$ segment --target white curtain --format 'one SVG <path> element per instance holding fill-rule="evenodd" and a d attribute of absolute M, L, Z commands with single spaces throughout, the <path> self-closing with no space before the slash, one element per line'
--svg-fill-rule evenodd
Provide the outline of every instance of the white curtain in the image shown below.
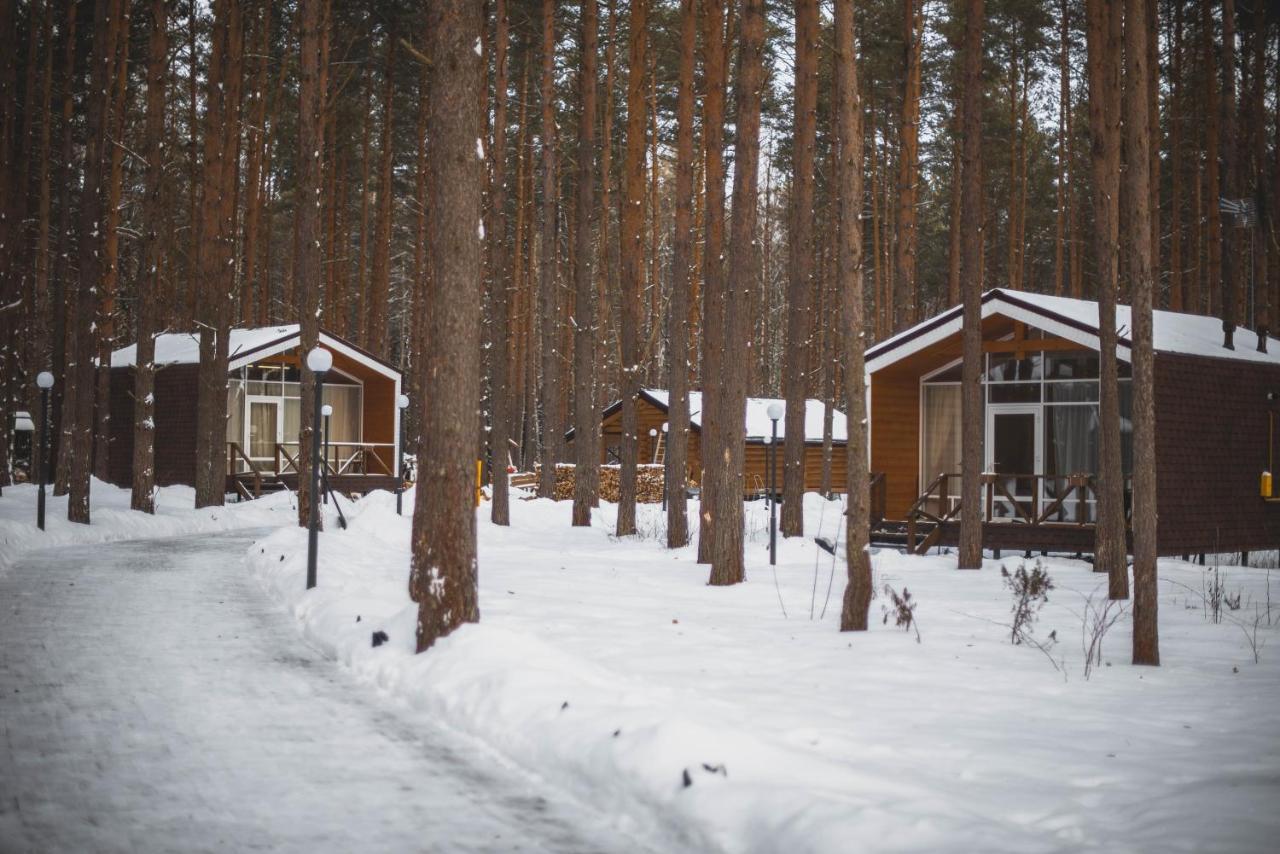
<path fill-rule="evenodd" d="M 325 385 L 322 401 L 332 406 L 333 410 L 329 426 L 331 432 L 329 438 L 330 443 L 356 443 L 360 441 L 361 431 L 362 408 L 361 404 L 362 392 L 361 386 Z M 343 449 L 349 454 L 351 449 Z"/>
<path fill-rule="evenodd" d="M 228 413 L 226 437 L 226 441 L 242 444 L 244 433 L 244 384 L 238 380 L 230 380 L 228 386 Z"/>
<path fill-rule="evenodd" d="M 961 459 L 961 397 L 959 385 L 924 385 L 924 468 L 922 472 L 923 485 L 928 485 L 938 474 L 959 472 Z"/>

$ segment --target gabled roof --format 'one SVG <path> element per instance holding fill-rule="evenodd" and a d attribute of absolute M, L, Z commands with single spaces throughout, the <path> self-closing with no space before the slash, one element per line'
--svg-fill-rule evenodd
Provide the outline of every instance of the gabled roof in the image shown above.
<path fill-rule="evenodd" d="M 1088 347 L 1098 349 L 1098 302 L 996 288 L 988 291 L 982 296 L 982 316 L 1003 315 Z M 1238 326 L 1234 336 L 1235 350 L 1224 349 L 1221 318 L 1156 310 L 1153 314 L 1154 351 L 1280 365 L 1280 341 L 1270 347 L 1267 353 L 1257 352 L 1258 337 L 1254 331 Z M 868 373 L 875 372 L 921 349 L 958 333 L 961 328 L 963 306 L 956 306 L 871 347 L 866 354 Z M 1118 305 L 1116 311 L 1118 338 L 1117 357 L 1130 361 L 1131 312 L 1129 306 Z"/>
<path fill-rule="evenodd" d="M 278 326 L 234 329 L 230 330 L 228 370 L 235 370 L 257 360 L 296 348 L 300 343 L 300 328 L 297 323 Z M 199 362 L 199 337 L 195 333 L 164 333 L 156 337 L 154 365 L 189 364 Z M 394 379 L 400 377 L 400 372 L 393 366 L 356 345 L 322 329 L 319 333 L 319 342 L 328 349 L 341 353 L 385 376 Z M 130 367 L 136 364 L 136 344 L 113 351 L 111 358 L 111 367 Z"/>
<path fill-rule="evenodd" d="M 759 442 L 771 434 L 772 425 L 767 413 L 768 407 L 776 402 L 785 411 L 786 400 L 770 398 L 747 398 L 744 413 L 747 442 Z M 821 444 L 823 439 L 824 402 L 808 398 L 805 411 L 805 443 Z M 669 410 L 669 391 L 660 389 L 641 389 L 639 393 L 640 398 L 664 412 Z M 833 408 L 832 419 L 832 442 L 843 445 L 847 440 L 847 425 L 845 413 Z M 698 392 L 689 392 L 690 423 L 693 430 L 700 432 L 702 425 L 702 394 Z M 602 412 L 602 420 L 620 411 L 622 402 L 617 400 Z M 785 417 L 778 422 L 779 439 L 785 438 Z M 571 439 L 574 431 L 570 429 L 565 436 Z"/>

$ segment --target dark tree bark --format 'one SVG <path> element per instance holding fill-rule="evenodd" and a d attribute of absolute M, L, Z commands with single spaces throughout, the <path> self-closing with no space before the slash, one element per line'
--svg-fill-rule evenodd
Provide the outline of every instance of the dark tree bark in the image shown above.
<path fill-rule="evenodd" d="M 301 304 L 297 307 L 302 351 L 307 353 L 318 344 L 320 293 L 322 270 L 321 231 L 321 187 L 323 171 L 322 153 L 323 145 L 322 114 L 327 72 L 322 60 L 329 34 L 323 22 L 324 0 L 300 0 L 298 14 L 299 42 L 299 107 L 297 159 L 298 169 L 295 214 L 294 272 Z M 317 498 L 310 493 L 312 446 L 316 431 L 313 414 L 315 403 L 315 376 L 303 363 L 300 412 L 298 501 L 299 525 L 305 527 L 309 521 L 311 502 Z"/>
<path fill-rule="evenodd" d="M 387 33 L 385 74 L 379 147 L 380 156 L 372 267 L 369 284 L 367 345 L 374 354 L 384 359 L 389 357 L 388 322 L 388 308 L 390 288 L 390 252 L 394 187 L 393 178 L 394 153 L 393 140 L 395 47 L 396 38 L 392 32 Z"/>
<path fill-rule="evenodd" d="M 252 104 L 246 135 L 248 146 L 245 185 L 242 274 L 240 300 L 240 321 L 246 326 L 252 325 L 258 315 L 257 309 L 259 304 L 265 305 L 265 300 L 256 300 L 255 296 L 266 290 L 269 271 L 260 269 L 258 261 L 262 215 L 265 193 L 265 177 L 268 173 L 266 158 L 267 138 L 266 127 L 271 37 L 271 2 L 264 2 L 256 12 L 256 66 L 250 98 Z"/>
<path fill-rule="evenodd" d="M 1221 195 L 1234 201 L 1240 198 L 1238 183 L 1236 149 L 1238 144 L 1236 122 L 1236 33 L 1234 0 L 1222 0 L 1222 33 L 1221 62 L 1223 86 L 1221 98 Z M 1224 347 L 1234 349 L 1233 337 L 1235 328 L 1241 323 L 1244 308 L 1243 281 L 1236 263 L 1236 230 L 1233 223 L 1221 229 L 1221 301 Z M 1212 196 L 1209 203 L 1216 205 L 1216 196 Z"/>
<path fill-rule="evenodd" d="M 580 110 L 577 159 L 578 175 L 574 273 L 575 283 L 574 330 L 575 478 L 572 524 L 576 526 L 590 526 L 595 482 L 594 470 L 599 464 L 597 441 L 600 427 L 595 404 L 595 360 L 596 312 L 594 298 L 593 222 L 595 207 L 594 179 L 595 175 L 594 155 L 595 139 L 598 37 L 598 15 L 597 0 L 583 0 L 580 27 L 581 65 L 579 71 Z"/>
<path fill-rule="evenodd" d="M 1157 533 L 1153 327 L 1153 272 L 1150 149 L 1153 143 L 1149 121 L 1148 29 L 1146 0 L 1127 0 L 1125 30 L 1126 85 L 1125 102 L 1125 150 L 1129 159 L 1126 170 L 1127 234 L 1130 242 L 1127 267 L 1131 280 L 1134 474 L 1133 497 L 1134 590 L 1133 664 L 1159 665 L 1157 614 Z"/>
<path fill-rule="evenodd" d="M 1210 3 L 1200 3 L 1201 14 L 1202 62 L 1200 70 L 1204 81 L 1205 92 L 1204 129 L 1205 135 L 1203 164 L 1205 170 L 1203 214 L 1206 218 L 1206 284 L 1204 295 L 1211 313 L 1222 304 L 1220 287 L 1225 280 L 1223 269 L 1223 230 L 1218 200 L 1223 193 L 1220 157 L 1222 121 L 1218 83 L 1218 62 L 1214 39 L 1214 25 Z M 1231 346 L 1231 331 L 1234 327 L 1224 317 L 1224 346 Z M 1198 305 L 1191 307 L 1194 313 L 1202 309 Z"/>
<path fill-rule="evenodd" d="M 970 225 L 963 229 L 961 240 L 961 284 L 963 304 L 962 429 L 961 521 L 958 569 L 980 569 L 982 565 L 982 517 L 981 490 L 983 418 L 981 299 L 983 287 L 983 228 Z M 982 165 L 983 35 L 985 11 L 983 0 L 966 0 L 963 53 L 962 160 L 961 172 L 963 185 L 960 219 L 963 224 L 982 223 Z"/>
<path fill-rule="evenodd" d="M 541 213 L 539 287 L 539 309 L 542 377 L 540 398 L 542 409 L 540 456 L 541 467 L 537 495 L 548 498 L 554 496 L 555 468 L 559 461 L 564 431 L 560 402 L 562 377 L 561 357 L 557 343 L 560 332 L 560 308 L 557 259 L 558 207 L 558 189 L 556 179 L 556 134 L 554 100 L 555 0 L 542 0 L 542 71 L 540 98 L 542 108 L 541 125 Z"/>
<path fill-rule="evenodd" d="M 53 59 L 56 47 L 52 34 L 53 15 L 45 4 L 40 27 L 40 39 L 42 46 L 40 94 L 40 135 L 33 144 L 37 150 L 38 163 L 35 169 L 37 184 L 36 238 L 33 263 L 34 271 L 28 349 L 27 372 L 29 380 L 34 380 L 36 373 L 49 368 L 50 336 L 52 309 L 49 297 L 49 253 L 51 198 L 50 169 L 51 144 Z M 47 414 L 41 405 L 41 395 L 34 383 L 28 381 L 29 412 L 33 413 L 37 431 L 44 431 Z M 31 469 L 33 474 L 44 469 L 43 451 L 37 440 L 32 446 Z"/>
<path fill-rule="evenodd" d="M 736 347 L 749 339 L 748 297 L 758 269 L 757 214 L 759 143 L 763 74 L 764 0 L 743 0 L 735 90 L 736 128 L 732 214 L 723 341 Z M 710 457 L 710 465 L 719 470 L 711 486 L 720 492 L 715 499 L 716 516 L 711 519 L 710 531 L 712 543 L 710 585 L 731 585 L 744 581 L 744 512 L 742 494 L 744 479 L 745 433 L 744 413 L 750 364 L 744 358 L 729 358 L 725 352 L 718 381 L 712 374 L 706 380 L 719 383 L 715 410 L 710 414 L 720 422 L 716 430 L 718 453 Z"/>
<path fill-rule="evenodd" d="M 97 366 L 95 372 L 94 476 L 103 481 L 109 480 L 110 435 L 110 357 L 114 348 L 116 320 L 116 298 L 119 287 L 119 229 L 123 174 L 124 134 L 126 126 L 126 98 L 128 85 L 130 4 L 125 2 L 116 25 L 116 56 L 113 69 L 112 99 L 106 155 L 107 163 L 106 209 L 102 226 L 103 238 L 103 272 L 98 290 L 98 317 L 95 325 Z"/>
<path fill-rule="evenodd" d="M 93 40 L 86 109 L 84 171 L 78 220 L 79 246 L 79 278 L 75 302 L 73 349 L 67 369 L 68 392 L 73 404 L 63 416 L 69 419 L 68 464 L 69 484 L 68 521 L 86 524 L 90 522 L 90 479 L 93 429 L 95 333 L 93 329 L 97 307 L 96 292 L 102 269 L 101 245 L 98 226 L 104 216 L 103 171 L 109 101 L 115 51 L 114 31 L 110 22 L 118 8 L 119 0 L 95 0 Z"/>
<path fill-rule="evenodd" d="M 1169 267 L 1170 273 L 1168 307 L 1175 312 L 1183 311 L 1187 302 L 1184 285 L 1182 247 L 1182 183 L 1185 178 L 1182 147 L 1183 98 L 1182 91 L 1183 19 L 1183 2 L 1174 2 L 1173 34 L 1170 43 L 1170 100 L 1171 108 L 1169 114 L 1170 138 L 1170 156 L 1172 176 L 1170 210 L 1171 214 Z"/>
<path fill-rule="evenodd" d="M 718 438 L 719 420 L 708 416 L 717 411 L 720 390 L 713 379 L 721 375 L 724 356 L 724 313 L 726 294 L 724 263 L 724 206 L 725 184 L 724 143 L 725 95 L 727 73 L 727 47 L 725 35 L 725 0 L 703 0 L 702 11 L 704 101 L 703 105 L 704 193 L 704 221 L 702 355 L 700 369 L 702 396 L 701 463 L 698 563 L 710 563 L 712 559 L 711 522 L 720 512 L 716 502 L 726 489 L 713 483 L 721 469 L 709 463 L 713 456 L 720 453 L 725 444 Z M 735 494 L 733 501 L 741 501 L 741 494 Z"/>
<path fill-rule="evenodd" d="M 67 7 L 67 22 L 64 60 L 61 78 L 62 96 L 62 129 L 58 167 L 58 235 L 52 277 L 52 371 L 56 380 L 51 395 L 50 454 L 56 465 L 53 491 L 55 496 L 66 495 L 69 488 L 69 443 L 71 419 L 63 418 L 63 408 L 71 382 L 67 376 L 68 333 L 74 326 L 74 306 L 71 299 L 75 288 L 70 261 L 72 247 L 72 190 L 76 174 L 74 159 L 74 116 L 77 46 L 77 4 L 69 3 Z"/>
<path fill-rule="evenodd" d="M 163 247 L 161 235 L 167 231 L 163 188 L 164 166 L 167 150 L 164 133 L 168 55 L 168 0 L 150 0 L 149 6 L 151 21 L 146 76 L 145 150 L 146 170 L 142 218 L 144 227 L 142 257 L 136 288 L 136 352 L 134 382 L 134 433 L 131 506 L 135 510 L 154 514 L 155 471 L 154 466 L 154 358 L 158 311 L 159 269 Z"/>
<path fill-rule="evenodd" d="M 493 311 L 492 322 L 501 333 L 493 335 L 494 349 L 491 379 L 491 416 L 490 447 L 492 490 L 491 520 L 495 525 L 510 525 L 508 458 L 512 405 L 510 389 L 511 339 L 515 332 L 510 313 L 512 283 L 507 251 L 506 204 L 506 152 L 509 27 L 507 13 L 507 0 L 496 0 L 494 54 L 494 117 L 492 143 L 490 150 L 491 173 L 490 224 L 487 229 L 490 273 L 493 277 Z M 426 204 L 425 186 L 421 194 L 422 204 Z M 423 157 L 420 168 L 427 164 Z"/>
<path fill-rule="evenodd" d="M 900 124 L 897 193 L 895 288 L 896 294 L 894 332 L 899 331 L 919 321 L 917 269 L 917 208 L 919 173 L 919 140 L 921 69 L 923 38 L 923 0 L 907 0 L 904 4 L 905 17 L 904 40 L 905 48 L 903 72 L 905 82 Z"/>
<path fill-rule="evenodd" d="M 1128 599 L 1128 575 L 1118 388 L 1116 310 L 1119 245 L 1120 145 L 1120 82 L 1119 65 L 1122 55 L 1122 10 L 1105 0 L 1089 0 L 1087 7 L 1089 102 L 1098 299 L 1100 352 L 1099 469 L 1096 475 L 1097 492 L 1094 569 L 1109 574 L 1109 596 L 1113 599 Z"/>
<path fill-rule="evenodd" d="M 803 502 L 805 487 L 805 418 L 808 393 L 806 371 L 809 359 L 814 269 L 814 196 L 819 37 L 818 0 L 799 0 L 796 4 L 796 74 L 794 115 L 795 137 L 793 157 L 793 171 L 790 276 L 788 295 L 788 342 L 784 352 L 785 440 L 783 451 L 784 470 L 781 530 L 786 537 L 804 535 Z"/>
<path fill-rule="evenodd" d="M 846 542 L 847 582 L 842 606 L 841 631 L 866 631 L 872 591 L 872 575 L 869 551 L 869 490 L 865 380 L 865 331 L 861 214 L 863 194 L 862 165 L 863 150 L 862 107 L 857 71 L 853 0 L 835 0 L 835 58 L 839 101 L 837 122 L 839 151 L 838 171 L 839 207 L 837 282 L 842 317 L 845 388 L 848 410 Z"/>
<path fill-rule="evenodd" d="M 664 461 L 667 510 L 667 547 L 676 549 L 687 545 L 689 538 L 687 514 L 686 485 L 689 434 L 689 313 L 693 272 L 694 214 L 694 77 L 698 20 L 696 0 L 681 0 L 681 27 L 676 116 L 677 126 L 676 153 L 676 202 L 673 231 L 672 288 L 668 319 L 668 428 Z"/>
<path fill-rule="evenodd" d="M 474 416 L 480 397 L 479 344 L 483 268 L 479 227 L 482 215 L 483 160 L 476 156 L 476 140 L 483 134 L 484 82 L 477 45 L 482 29 L 482 4 L 466 0 L 441 0 L 430 7 L 428 26 L 428 55 L 432 63 L 429 94 L 430 231 L 431 289 L 420 297 L 426 306 L 421 388 L 416 405 L 421 413 L 420 452 L 436 472 L 431 489 L 418 489 L 413 522 L 410 596 L 419 606 L 417 649 L 422 652 L 463 624 L 479 620 L 474 499 Z"/>
<path fill-rule="evenodd" d="M 623 169 L 624 178 L 619 227 L 622 302 L 620 322 L 622 345 L 621 427 L 622 431 L 620 489 L 616 530 L 618 536 L 634 534 L 636 530 L 636 478 L 638 449 L 636 401 L 640 382 L 640 324 L 645 274 L 644 253 L 646 115 L 644 75 L 647 68 L 648 0 L 638 0 L 631 5 L 627 85 L 627 130 Z"/>

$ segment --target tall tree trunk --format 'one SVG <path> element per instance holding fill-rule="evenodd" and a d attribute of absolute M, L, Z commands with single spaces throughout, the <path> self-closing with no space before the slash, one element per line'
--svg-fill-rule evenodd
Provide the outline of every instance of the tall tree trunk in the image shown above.
<path fill-rule="evenodd" d="M 757 211 L 759 143 L 763 73 L 764 17 L 763 0 L 743 0 L 735 88 L 736 128 L 731 230 L 722 342 L 725 346 L 719 379 L 710 374 L 707 381 L 719 383 L 715 410 L 710 414 L 720 422 L 716 432 L 717 446 L 707 455 L 718 472 L 711 486 L 720 491 L 714 503 L 718 515 L 711 520 L 712 547 L 710 585 L 738 584 L 745 579 L 743 490 L 745 446 L 745 411 L 749 364 L 742 358 L 728 358 L 727 346 L 748 340 L 750 320 L 745 297 L 758 270 Z"/>
<path fill-rule="evenodd" d="M 68 394 L 73 404 L 64 415 L 69 421 L 68 464 L 69 484 L 68 521 L 86 524 L 90 522 L 90 478 L 93 431 L 95 324 L 97 305 L 96 291 L 103 273 L 99 227 L 104 215 L 103 174 L 110 93 L 115 52 L 115 33 L 111 21 L 118 17 L 119 0 L 95 0 L 93 37 L 86 110 L 84 169 L 78 224 L 79 279 L 75 302 L 73 349 L 67 371 Z"/>
<path fill-rule="evenodd" d="M 225 497 L 228 344 L 234 281 L 236 188 L 238 173 L 238 144 L 243 37 L 240 0 L 215 0 L 213 37 L 206 99 L 204 158 L 201 198 L 202 212 L 197 251 L 200 295 L 199 308 L 201 322 L 199 338 L 200 363 L 196 445 L 195 506 L 222 505 Z"/>
<path fill-rule="evenodd" d="M 1069 38 L 1069 8 L 1067 0 L 1062 0 L 1060 6 L 1059 103 L 1057 136 L 1058 150 L 1057 155 L 1054 278 L 1053 295 L 1062 296 L 1064 291 L 1064 276 L 1067 258 L 1066 241 L 1067 208 L 1070 203 L 1066 182 L 1069 132 L 1067 128 L 1067 118 L 1071 110 L 1070 93 Z"/>
<path fill-rule="evenodd" d="M 142 258 L 136 288 L 136 350 L 134 382 L 134 424 L 131 508 L 154 514 L 155 461 L 154 446 L 154 357 L 158 310 L 159 270 L 163 248 L 161 235 L 167 232 L 165 216 L 164 169 L 167 152 L 164 135 L 168 54 L 168 0 L 150 0 L 151 21 L 146 76 L 145 150 L 146 170 L 142 217 L 143 221 Z"/>
<path fill-rule="evenodd" d="M 253 90 L 250 94 L 252 105 L 247 133 L 248 145 L 245 185 L 245 213 L 243 235 L 243 253 L 240 304 L 240 321 L 246 326 L 252 325 L 257 317 L 257 302 L 254 295 L 266 288 L 264 272 L 258 266 L 258 257 L 266 168 L 265 170 L 267 97 L 270 80 L 268 71 L 271 40 L 271 2 L 264 2 L 256 12 L 257 51 Z"/>
<path fill-rule="evenodd" d="M 50 163 L 51 149 L 53 57 L 56 51 L 52 30 L 54 17 L 46 2 L 40 20 L 40 41 L 43 46 L 40 78 L 40 129 L 38 138 L 32 142 L 39 154 L 35 172 L 37 183 L 36 237 L 27 365 L 29 378 L 34 380 L 34 374 L 49 368 L 50 338 L 49 332 L 53 310 L 49 297 L 49 249 L 51 202 Z M 42 406 L 40 393 L 32 381 L 29 385 L 29 411 L 35 415 L 36 436 L 45 435 L 47 414 Z M 44 471 L 45 460 L 38 440 L 32 443 L 31 474 Z"/>
<path fill-rule="evenodd" d="M 305 354 L 318 344 L 320 295 L 318 285 L 323 274 L 321 242 L 323 117 L 327 72 L 321 57 L 327 52 L 328 28 L 323 9 L 326 0 L 299 0 L 298 20 L 299 36 L 299 104 L 297 164 L 298 171 L 295 212 L 294 277 L 301 285 L 298 313 L 301 349 Z M 305 527 L 309 521 L 312 500 L 319 500 L 311 491 L 312 442 L 318 437 L 313 415 L 316 391 L 315 376 L 303 363 L 301 386 L 299 445 L 298 514 L 299 525 Z"/>
<path fill-rule="evenodd" d="M 119 235 L 120 205 L 123 188 L 123 165 L 126 99 L 128 85 L 130 4 L 125 2 L 116 25 L 116 56 L 113 69 L 113 89 L 107 148 L 107 168 L 106 209 L 102 225 L 103 239 L 103 273 L 98 291 L 98 317 L 95 325 L 97 366 L 95 372 L 94 476 L 103 481 L 110 479 L 110 357 L 114 348 L 116 317 L 116 298 L 119 288 Z"/>
<path fill-rule="evenodd" d="M 541 215 L 539 285 L 538 289 L 542 374 L 540 398 L 542 409 L 540 456 L 541 468 L 537 495 L 546 498 L 554 497 L 555 467 L 559 461 L 564 432 L 560 406 L 562 374 L 561 355 L 557 342 L 560 332 L 559 318 L 560 310 L 557 257 L 558 211 L 558 190 L 556 178 L 556 133 L 554 96 L 555 22 L 556 0 L 542 0 L 542 72 L 540 92 L 541 115 Z"/>
<path fill-rule="evenodd" d="M 1206 286 L 1204 290 L 1210 314 L 1223 302 L 1215 296 L 1220 293 L 1221 283 L 1225 281 L 1223 270 L 1223 230 L 1218 199 L 1223 195 L 1220 153 L 1222 113 L 1218 85 L 1218 65 L 1213 33 L 1214 29 L 1210 3 L 1201 3 L 1202 66 L 1200 70 L 1205 86 L 1205 132 L 1204 155 L 1205 182 L 1203 205 L 1206 227 Z M 1224 318 L 1224 346 L 1230 346 L 1232 325 Z M 1193 311 L 1200 312 L 1198 305 Z"/>
<path fill-rule="evenodd" d="M 594 299 L 593 225 L 595 206 L 595 167 L 594 163 L 598 40 L 598 15 L 597 0 L 581 0 L 581 62 L 579 73 L 580 110 L 577 153 L 577 201 L 574 274 L 575 282 L 574 330 L 575 481 L 572 523 L 576 526 L 590 526 L 596 478 L 593 473 L 600 463 L 597 442 L 600 429 L 595 400 L 595 363 L 596 309 Z"/>
<path fill-rule="evenodd" d="M 75 309 L 72 300 L 76 287 L 71 270 L 70 255 L 72 250 L 71 201 L 73 184 L 77 184 L 74 157 L 74 113 L 77 47 L 77 4 L 68 3 L 64 63 L 60 82 L 62 89 L 62 132 L 58 165 L 58 206 L 57 245 L 52 274 L 53 281 L 52 306 L 52 371 L 56 380 L 51 394 L 50 455 L 56 466 L 53 491 L 55 496 L 65 495 L 68 491 L 70 473 L 68 452 L 71 419 L 63 418 L 63 403 L 69 401 L 72 381 L 67 371 L 68 342 L 68 332 L 76 332 L 74 319 Z"/>
<path fill-rule="evenodd" d="M 507 0 L 497 0 L 495 12 L 494 57 L 494 118 L 490 151 L 491 176 L 490 221 L 487 230 L 490 272 L 493 278 L 492 322 L 495 326 L 493 338 L 494 349 L 491 379 L 490 447 L 492 495 L 491 520 L 494 525 L 510 525 L 508 459 L 512 409 L 510 392 L 511 338 L 516 333 L 510 315 L 512 281 L 509 275 L 507 244 L 507 191 L 506 182 L 509 24 L 507 14 Z M 425 186 L 419 194 L 422 205 L 426 203 Z M 426 164 L 424 156 L 419 163 L 420 175 Z M 415 276 L 415 285 L 419 287 L 420 277 Z M 419 141 L 426 137 L 420 131 Z"/>
<path fill-rule="evenodd" d="M 903 5 L 905 16 L 904 43 L 904 90 L 900 124 L 897 193 L 895 286 L 896 290 L 895 306 L 898 312 L 895 318 L 894 331 L 899 331 L 917 322 L 919 317 L 916 253 L 918 240 L 916 221 L 919 175 L 919 141 L 921 66 L 924 22 L 923 17 L 923 0 L 906 0 Z"/>
<path fill-rule="evenodd" d="M 1171 189 L 1170 259 L 1169 263 L 1170 277 L 1168 307 L 1175 312 L 1183 311 L 1187 302 L 1184 287 L 1182 247 L 1182 182 L 1185 177 L 1183 164 L 1182 145 L 1183 102 L 1182 98 L 1183 2 L 1174 2 L 1173 34 L 1170 43 L 1170 109 L 1168 114 L 1170 131 Z"/>
<path fill-rule="evenodd" d="M 1150 149 L 1154 143 L 1149 122 L 1149 97 L 1147 0 L 1127 0 L 1125 31 L 1126 88 L 1125 149 L 1129 159 L 1125 172 L 1129 245 L 1128 270 L 1131 282 L 1134 479 L 1133 490 L 1134 600 L 1133 664 L 1159 665 L 1157 614 L 1157 521 L 1155 408 L 1154 401 L 1153 304 L 1154 280 L 1153 272 Z"/>
<path fill-rule="evenodd" d="M 781 529 L 784 536 L 803 536 L 803 510 L 805 483 L 805 422 L 807 394 L 806 372 L 810 348 L 811 295 L 814 283 L 814 196 L 819 37 L 818 0 L 799 0 L 796 4 L 796 82 L 795 86 L 792 207 L 787 343 L 784 354 L 784 393 L 786 398 L 783 497 Z"/>
<path fill-rule="evenodd" d="M 619 221 L 622 305 L 620 323 L 622 346 L 621 426 L 622 430 L 620 488 L 616 532 L 618 536 L 634 534 L 636 530 L 636 486 L 638 447 L 636 406 L 640 382 L 640 327 L 645 273 L 644 262 L 646 111 L 643 75 L 647 66 L 648 17 L 649 7 L 648 0 L 637 0 L 632 4 L 628 48 L 627 100 L 627 124 L 622 205 Z"/>
<path fill-rule="evenodd" d="M 477 49 L 482 29 L 482 4 L 465 0 L 443 0 L 430 6 L 428 29 L 429 55 L 432 65 L 429 99 L 430 211 L 432 288 L 421 296 L 427 321 L 421 395 L 417 396 L 422 428 L 420 452 L 438 473 L 431 489 L 418 489 L 413 522 L 410 595 L 419 606 L 417 649 L 420 653 L 465 623 L 479 621 L 473 460 L 475 451 L 474 416 L 480 397 L 479 344 L 483 269 L 479 226 L 482 214 L 483 161 L 476 156 L 476 140 L 483 134 L 484 81 Z"/>
<path fill-rule="evenodd" d="M 1118 387 L 1116 310 L 1119 245 L 1120 142 L 1121 103 L 1119 63 L 1122 56 L 1122 9 L 1104 0 L 1088 0 L 1088 69 L 1095 250 L 1097 267 L 1100 357 L 1099 464 L 1096 479 L 1095 571 L 1108 572 L 1110 599 L 1128 599 L 1128 576 Z"/>
<path fill-rule="evenodd" d="M 835 64 L 839 98 L 837 129 L 839 152 L 837 184 L 839 191 L 839 215 L 837 281 L 843 325 L 842 335 L 848 432 L 847 453 L 846 567 L 847 579 L 841 615 L 841 631 L 866 631 L 872 591 L 872 573 L 869 550 L 869 490 L 865 379 L 865 332 L 861 216 L 863 196 L 862 175 L 862 108 L 857 71 L 853 0 L 835 0 Z"/>
<path fill-rule="evenodd" d="M 983 233 L 981 228 L 966 227 L 961 238 L 961 253 L 963 310 L 961 523 L 958 562 L 958 569 L 980 569 L 982 565 L 982 532 L 981 475 L 983 468 L 983 416 L 981 300 L 983 287 Z M 961 222 L 981 223 L 982 166 L 983 34 L 985 13 L 983 0 L 967 0 L 963 50 L 963 138 Z"/>
<path fill-rule="evenodd" d="M 667 513 L 667 548 L 681 548 L 689 543 L 686 490 L 689 431 L 689 318 L 694 270 L 694 120 L 694 79 L 698 20 L 696 0 L 680 0 L 680 52 L 676 114 L 676 175 L 671 296 L 668 318 L 668 403 L 666 445 L 664 460 Z"/>
<path fill-rule="evenodd" d="M 388 308 L 390 288 L 390 253 L 392 238 L 392 222 L 394 187 L 393 176 L 394 154 L 393 137 L 395 48 L 396 37 L 390 30 L 387 34 L 385 74 L 379 148 L 380 159 L 372 268 L 368 298 L 369 302 L 367 346 L 375 355 L 385 359 L 389 357 L 388 320 Z"/>
<path fill-rule="evenodd" d="M 1222 196 L 1234 201 L 1240 198 L 1237 169 L 1236 86 L 1235 57 L 1236 51 L 1235 0 L 1222 0 L 1222 46 L 1221 60 L 1223 85 L 1221 101 L 1221 160 Z M 1236 263 L 1236 230 L 1233 222 L 1222 227 L 1221 272 L 1221 304 L 1225 348 L 1234 349 L 1233 338 L 1234 330 L 1243 320 L 1245 303 L 1239 267 Z"/>
<path fill-rule="evenodd" d="M 725 167 L 723 155 L 727 48 L 725 33 L 725 0 L 702 0 L 703 19 L 702 24 L 704 96 L 702 124 L 705 162 L 705 207 L 704 224 L 702 353 L 701 364 L 701 461 L 698 563 L 710 563 L 712 559 L 711 524 L 720 511 L 717 501 L 727 488 L 713 483 L 720 470 L 712 464 L 712 455 L 724 447 L 718 436 L 721 424 L 711 414 L 716 412 L 721 391 L 716 384 L 723 371 L 724 355 L 724 312 L 727 295 L 724 277 L 724 219 Z M 736 486 L 733 501 L 741 502 L 741 486 Z"/>

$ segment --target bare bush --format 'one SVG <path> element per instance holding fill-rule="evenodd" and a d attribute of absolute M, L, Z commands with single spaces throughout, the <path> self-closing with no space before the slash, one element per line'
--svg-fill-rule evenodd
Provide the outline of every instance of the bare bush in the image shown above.
<path fill-rule="evenodd" d="M 1094 668 L 1102 664 L 1103 642 L 1107 633 L 1126 613 L 1127 608 L 1122 602 L 1110 599 L 1104 596 L 1100 602 L 1094 601 L 1100 587 L 1086 597 L 1082 620 L 1082 650 L 1085 656 L 1084 669 L 1084 678 L 1089 679 Z"/>
<path fill-rule="evenodd" d="M 1011 574 L 1003 565 L 1001 570 L 1004 586 L 1011 592 L 1013 599 L 1011 633 L 1011 643 L 1018 645 L 1025 643 L 1033 643 L 1034 626 L 1039 617 L 1039 613 L 1048 600 L 1048 594 L 1054 587 L 1052 580 L 1038 559 L 1031 571 L 1027 571 L 1025 564 L 1021 565 Z"/>
<path fill-rule="evenodd" d="M 891 586 L 886 584 L 883 590 L 892 603 L 892 607 L 883 604 L 883 623 L 887 625 L 888 620 L 892 614 L 895 620 L 895 625 L 907 631 L 914 631 L 917 642 L 921 643 L 921 637 L 914 611 L 917 604 L 913 599 L 908 589 L 904 587 L 900 596 Z"/>

